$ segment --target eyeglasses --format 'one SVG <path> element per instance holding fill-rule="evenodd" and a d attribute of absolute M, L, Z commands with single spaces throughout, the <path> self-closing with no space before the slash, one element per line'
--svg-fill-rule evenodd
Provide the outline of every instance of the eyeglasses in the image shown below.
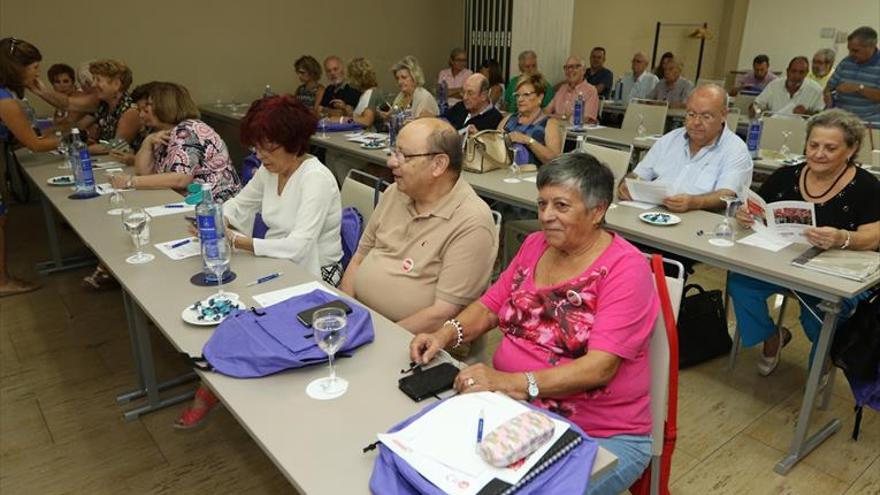
<path fill-rule="evenodd" d="M 568 65 L 565 65 L 563 66 L 564 70 L 574 70 L 579 69 L 583 67 L 583 64 L 572 64 Z"/>
<path fill-rule="evenodd" d="M 406 154 L 399 150 L 394 150 L 391 155 L 391 156 L 397 163 L 401 164 L 405 163 L 410 159 L 420 157 L 432 156 L 441 154 L 445 154 L 442 152 L 432 152 L 420 153 Z"/>
<path fill-rule="evenodd" d="M 537 94 L 536 90 L 531 92 L 514 93 L 514 96 L 516 99 L 525 98 L 532 96 Z"/>
<path fill-rule="evenodd" d="M 716 115 L 709 113 L 697 113 L 692 111 L 688 111 L 685 115 L 687 119 L 694 120 L 699 120 L 702 122 L 709 122 L 715 119 Z"/>

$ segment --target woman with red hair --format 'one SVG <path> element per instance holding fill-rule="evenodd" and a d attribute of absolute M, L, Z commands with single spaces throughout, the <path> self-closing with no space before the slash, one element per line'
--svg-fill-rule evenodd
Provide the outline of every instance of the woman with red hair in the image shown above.
<path fill-rule="evenodd" d="M 251 252 L 256 255 L 289 259 L 330 284 L 337 285 L 342 275 L 341 264 L 342 250 L 340 233 L 341 213 L 340 193 L 333 174 L 316 158 L 308 154 L 309 140 L 318 125 L 316 116 L 294 97 L 287 95 L 264 98 L 254 102 L 241 123 L 241 142 L 254 147 L 262 165 L 238 195 L 223 204 L 223 213 L 228 225 L 226 233 L 234 249 Z M 196 393 L 193 403 L 183 411 L 174 426 L 183 429 L 198 426 L 219 400 L 203 385 Z M 260 213 L 268 229 L 264 239 L 251 237 L 255 213 Z"/>

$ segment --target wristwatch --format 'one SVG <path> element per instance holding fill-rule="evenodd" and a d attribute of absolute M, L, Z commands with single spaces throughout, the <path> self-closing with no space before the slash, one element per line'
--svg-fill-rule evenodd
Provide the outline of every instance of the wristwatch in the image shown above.
<path fill-rule="evenodd" d="M 528 388 L 527 390 L 530 401 L 536 399 L 539 394 L 539 390 L 534 374 L 531 372 L 524 372 L 525 375 L 528 382 Z"/>

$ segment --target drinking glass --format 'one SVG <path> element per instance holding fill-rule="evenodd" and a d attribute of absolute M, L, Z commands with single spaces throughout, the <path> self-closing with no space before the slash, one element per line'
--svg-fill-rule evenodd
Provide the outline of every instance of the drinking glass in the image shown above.
<path fill-rule="evenodd" d="M 791 156 L 791 151 L 788 145 L 788 141 L 793 131 L 787 130 L 781 131 L 783 139 L 782 143 L 779 149 L 779 152 L 783 160 L 788 160 Z"/>
<path fill-rule="evenodd" d="M 321 131 L 320 135 L 318 137 L 321 139 L 328 139 L 328 135 L 326 133 L 326 123 L 327 119 L 326 117 L 322 117 L 319 121 L 319 127 Z"/>
<path fill-rule="evenodd" d="M 110 185 L 110 193 L 108 197 L 109 208 L 107 212 L 110 215 L 120 215 L 125 204 L 125 200 L 120 190 L 116 189 L 113 185 L 113 178 L 121 171 L 112 169 L 106 171 L 107 180 Z"/>
<path fill-rule="evenodd" d="M 212 241 L 201 242 L 201 249 L 204 262 L 207 267 L 214 275 L 217 281 L 218 293 L 213 297 L 216 299 L 228 298 L 223 291 L 222 286 L 224 275 L 229 268 L 231 256 L 231 247 L 225 237 Z"/>
<path fill-rule="evenodd" d="M 136 254 L 128 257 L 125 261 L 131 264 L 142 264 L 150 262 L 154 259 L 154 255 L 142 252 L 142 245 L 149 241 L 149 232 L 148 228 L 149 217 L 143 208 L 139 207 L 125 208 L 122 213 L 123 226 L 130 235 L 133 242 L 136 248 Z"/>
<path fill-rule="evenodd" d="M 507 177 L 502 180 L 507 183 L 517 183 L 521 182 L 521 170 L 519 164 L 516 163 L 516 148 L 512 146 L 508 148 L 510 157 L 510 165 L 508 168 L 509 172 Z"/>
<path fill-rule="evenodd" d="M 307 394 L 314 399 L 327 400 L 339 397 L 347 391 L 348 381 L 342 378 L 337 377 L 333 359 L 335 354 L 341 347 L 347 339 L 347 317 L 345 311 L 339 308 L 324 308 L 314 312 L 312 327 L 314 338 L 319 348 L 323 350 L 328 356 L 330 373 L 328 377 L 319 378 L 309 383 L 306 390 Z"/>
<path fill-rule="evenodd" d="M 722 196 L 720 199 L 725 202 L 724 220 L 715 226 L 713 237 L 710 241 L 712 244 L 721 247 L 730 247 L 734 246 L 733 237 L 734 237 L 733 226 L 731 219 L 734 214 L 739 202 L 737 196 L 732 195 Z"/>
<path fill-rule="evenodd" d="M 59 143 L 56 149 L 63 161 L 58 167 L 60 169 L 71 170 L 72 166 L 70 160 L 68 156 L 67 141 L 61 132 L 57 132 L 55 136 L 59 139 Z"/>

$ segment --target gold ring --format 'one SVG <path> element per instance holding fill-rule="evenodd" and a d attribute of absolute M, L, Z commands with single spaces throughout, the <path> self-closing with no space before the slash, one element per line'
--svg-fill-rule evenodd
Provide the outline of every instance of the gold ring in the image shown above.
<path fill-rule="evenodd" d="M 472 378 L 468 378 L 465 383 L 467 387 L 471 387 L 475 385 L 476 383 L 476 381 Z"/>

